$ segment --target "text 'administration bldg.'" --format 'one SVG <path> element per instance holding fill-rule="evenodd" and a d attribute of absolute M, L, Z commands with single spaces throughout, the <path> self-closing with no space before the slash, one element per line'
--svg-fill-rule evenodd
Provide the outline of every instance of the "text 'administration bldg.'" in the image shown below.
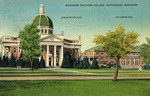
<path fill-rule="evenodd" d="M 71 54 L 72 58 L 79 58 L 81 51 L 81 43 L 80 36 L 78 39 L 74 40 L 65 39 L 63 33 L 59 34 L 53 34 L 53 23 L 51 19 L 47 16 L 46 16 L 44 12 L 44 8 L 43 4 L 41 4 L 39 10 L 39 14 L 35 16 L 35 17 L 32 23 L 38 30 L 39 28 L 41 50 L 43 54 L 43 57 L 46 63 L 46 67 L 60 67 L 62 63 L 63 58 L 63 54 L 67 51 L 69 51 Z M 20 39 L 19 37 L 3 36 L 1 39 L 1 57 L 4 56 L 4 55 L 9 57 L 10 58 L 12 54 L 14 55 L 17 60 L 20 56 L 21 50 L 19 46 Z"/>

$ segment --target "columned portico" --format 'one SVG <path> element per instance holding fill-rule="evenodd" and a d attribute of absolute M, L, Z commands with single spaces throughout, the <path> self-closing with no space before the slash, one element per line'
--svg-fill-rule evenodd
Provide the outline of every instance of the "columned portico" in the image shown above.
<path fill-rule="evenodd" d="M 61 67 L 61 66 L 63 59 L 64 50 L 62 49 L 64 49 L 63 46 L 64 45 L 41 45 L 44 50 L 43 54 L 44 60 L 45 58 L 46 67 Z"/>

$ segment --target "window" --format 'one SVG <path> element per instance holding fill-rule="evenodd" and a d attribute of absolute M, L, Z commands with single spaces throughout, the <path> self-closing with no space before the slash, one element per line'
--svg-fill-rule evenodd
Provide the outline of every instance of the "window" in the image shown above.
<path fill-rule="evenodd" d="M 14 48 L 14 54 L 16 52 L 16 48 Z"/>
<path fill-rule="evenodd" d="M 134 65 L 134 61 L 133 60 L 132 65 Z"/>
<path fill-rule="evenodd" d="M 45 29 L 45 34 L 47 34 L 47 29 Z"/>
<path fill-rule="evenodd" d="M 5 38 L 6 41 L 10 41 L 10 38 Z"/>
<path fill-rule="evenodd" d="M 5 50 L 6 52 L 10 52 L 10 48 L 8 47 L 6 47 Z"/>
<path fill-rule="evenodd" d="M 43 29 L 41 29 L 41 33 L 43 33 Z"/>
<path fill-rule="evenodd" d="M 17 38 L 13 38 L 13 40 L 17 40 Z"/>

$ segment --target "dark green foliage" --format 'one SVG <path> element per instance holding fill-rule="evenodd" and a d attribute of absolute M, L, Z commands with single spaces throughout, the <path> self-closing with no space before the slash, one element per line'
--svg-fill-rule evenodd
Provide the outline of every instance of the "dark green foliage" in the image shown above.
<path fill-rule="evenodd" d="M 23 60 L 22 59 L 18 59 L 16 63 L 16 66 L 21 66 L 23 62 Z"/>
<path fill-rule="evenodd" d="M 65 68 L 73 68 L 73 66 L 70 52 L 68 51 L 66 51 L 64 55 L 63 62 L 62 61 L 62 66 L 60 67 Z"/>
<path fill-rule="evenodd" d="M 23 68 L 30 68 L 31 66 L 29 61 L 23 60 L 23 64 L 20 66 Z"/>
<path fill-rule="evenodd" d="M 83 68 L 85 69 L 89 68 L 90 65 L 87 57 L 84 57 L 83 62 Z"/>
<path fill-rule="evenodd" d="M 95 57 L 94 58 L 92 63 L 93 64 L 89 67 L 93 69 L 98 69 L 99 68 L 98 63 Z"/>
<path fill-rule="evenodd" d="M 146 70 L 150 70 L 150 65 L 144 65 L 143 69 Z"/>
<path fill-rule="evenodd" d="M 39 57 L 40 56 L 41 56 L 40 46 L 39 42 L 40 44 L 39 40 L 40 42 L 40 37 L 38 33 L 39 33 L 39 30 L 34 26 L 30 24 L 26 24 L 28 25 L 25 25 L 24 29 L 20 31 L 19 36 L 21 40 L 20 41 L 20 45 L 23 51 L 23 55 L 22 56 L 23 60 L 27 60 L 30 61 L 31 68 L 33 71 L 33 61 L 34 59 Z"/>
<path fill-rule="evenodd" d="M 2 67 L 2 60 L 0 56 L 0 67 Z"/>
<path fill-rule="evenodd" d="M 61 68 L 67 68 L 66 65 L 66 61 L 64 60 L 67 60 L 63 58 L 63 59 L 62 63 Z"/>
<path fill-rule="evenodd" d="M 82 69 L 86 69 L 90 67 L 90 65 L 87 57 L 84 57 L 83 60 L 80 60 L 80 63 L 78 67 L 76 68 Z"/>
<path fill-rule="evenodd" d="M 10 67 L 16 67 L 16 61 L 14 55 L 12 54 L 10 59 L 9 66 Z"/>
<path fill-rule="evenodd" d="M 141 56 L 145 57 L 144 58 L 144 62 L 147 64 L 149 64 L 150 62 L 150 38 L 146 38 L 147 42 L 147 44 L 142 44 L 141 47 L 142 52 L 141 50 Z"/>
<path fill-rule="evenodd" d="M 76 68 L 78 68 L 79 64 L 80 64 L 79 59 L 77 60 L 78 59 L 74 59 L 73 67 Z"/>
<path fill-rule="evenodd" d="M 23 64 L 22 53 L 21 51 L 19 59 L 17 61 L 17 66 L 22 66 Z"/>
<path fill-rule="evenodd" d="M 73 67 L 76 68 L 77 64 L 77 59 L 74 59 Z"/>
<path fill-rule="evenodd" d="M 40 64 L 40 68 L 45 68 L 46 67 L 45 64 L 45 59 L 44 61 L 43 56 L 41 56 Z"/>
<path fill-rule="evenodd" d="M 40 67 L 39 64 L 40 66 L 39 59 L 37 58 L 33 60 L 33 68 L 37 69 L 38 68 Z"/>
<path fill-rule="evenodd" d="M 3 56 L 2 65 L 2 67 L 8 67 L 9 65 L 9 58 L 7 56 Z"/>
<path fill-rule="evenodd" d="M 81 60 L 79 66 L 78 67 L 79 69 L 83 69 L 83 60 Z"/>

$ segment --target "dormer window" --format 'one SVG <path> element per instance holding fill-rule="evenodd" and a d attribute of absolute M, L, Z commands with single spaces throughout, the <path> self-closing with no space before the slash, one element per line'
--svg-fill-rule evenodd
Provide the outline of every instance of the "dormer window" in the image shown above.
<path fill-rule="evenodd" d="M 10 41 L 10 38 L 5 38 L 6 41 Z"/>

